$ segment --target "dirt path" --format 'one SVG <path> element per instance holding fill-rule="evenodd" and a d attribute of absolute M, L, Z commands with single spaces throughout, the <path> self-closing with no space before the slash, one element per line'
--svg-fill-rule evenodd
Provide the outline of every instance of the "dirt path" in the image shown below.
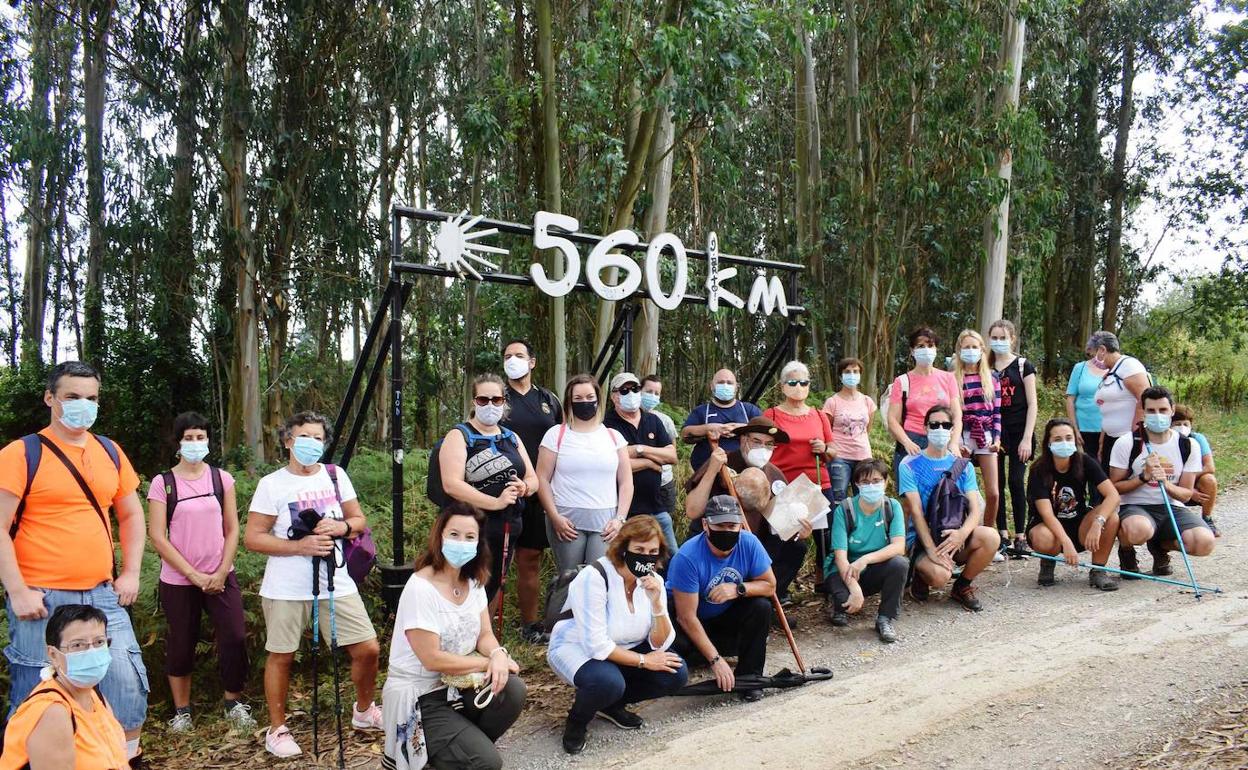
<path fill-rule="evenodd" d="M 762 703 L 749 707 L 732 698 L 673 698 L 640 707 L 649 724 L 641 733 L 625 733 L 600 720 L 592 726 L 588 749 L 577 759 L 565 757 L 558 743 L 563 711 L 529 712 L 502 743 L 509 768 L 752 767 L 819 768 L 836 766 L 973 768 L 1135 767 L 1134 754 L 1167 736 L 1183 733 L 1229 690 L 1248 678 L 1248 577 L 1242 567 L 1248 535 L 1248 491 L 1226 496 L 1219 520 L 1224 534 L 1214 555 L 1194 564 L 1202 585 L 1220 585 L 1225 593 L 1196 602 L 1190 592 L 1154 583 L 1130 582 L 1111 595 L 1089 589 L 1085 575 L 1059 566 L 1057 587 L 1041 589 L 1035 584 L 1035 559 L 996 565 L 978 581 L 986 610 L 970 615 L 938 596 L 926 606 L 906 603 L 899 626 L 902 642 L 888 648 L 877 643 L 868 618 L 836 632 L 808 608 L 798 637 L 807 664 L 833 667 L 835 680 L 783 693 L 770 692 Z M 793 664 L 782 637 L 773 635 L 767 670 Z M 1184 571 L 1176 557 L 1176 578 Z"/>

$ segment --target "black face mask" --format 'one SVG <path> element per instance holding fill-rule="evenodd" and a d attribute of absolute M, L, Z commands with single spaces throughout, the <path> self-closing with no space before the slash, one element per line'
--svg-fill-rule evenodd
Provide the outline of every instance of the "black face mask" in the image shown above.
<path fill-rule="evenodd" d="M 659 558 L 658 555 L 649 555 L 631 552 L 625 552 L 624 557 L 625 564 L 629 571 L 636 577 L 640 578 L 650 574 L 656 571 L 656 566 Z"/>
<path fill-rule="evenodd" d="M 571 409 L 573 414 L 578 420 L 589 421 L 596 417 L 598 409 L 598 402 L 596 401 L 588 401 L 572 402 Z"/>
<path fill-rule="evenodd" d="M 708 528 L 707 537 L 711 545 L 718 550 L 722 552 L 728 552 L 734 549 L 738 542 L 740 533 L 739 531 L 719 531 Z"/>

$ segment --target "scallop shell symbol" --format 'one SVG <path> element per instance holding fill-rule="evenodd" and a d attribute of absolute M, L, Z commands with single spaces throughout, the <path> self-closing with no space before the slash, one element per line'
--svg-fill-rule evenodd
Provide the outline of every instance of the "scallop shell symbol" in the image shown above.
<path fill-rule="evenodd" d="M 480 281 L 482 276 L 473 262 L 486 269 L 497 272 L 500 266 L 484 258 L 479 254 L 496 254 L 505 255 L 509 252 L 505 249 L 474 242 L 478 239 L 498 233 L 497 227 L 472 232 L 472 228 L 484 218 L 481 214 L 466 220 L 469 212 L 465 211 L 456 216 L 448 216 L 446 221 L 441 222 L 432 243 L 431 262 L 456 272 L 461 278 L 469 275 Z M 455 279 L 447 277 L 444 282 L 448 287 Z"/>

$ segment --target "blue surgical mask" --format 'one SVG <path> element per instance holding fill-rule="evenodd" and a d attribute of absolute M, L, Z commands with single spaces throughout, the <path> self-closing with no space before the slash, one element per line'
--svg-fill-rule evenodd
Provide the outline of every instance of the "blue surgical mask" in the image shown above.
<path fill-rule="evenodd" d="M 319 462 L 324 452 L 324 443 L 316 438 L 301 436 L 294 439 L 292 447 L 292 453 L 297 461 L 302 465 L 309 466 Z"/>
<path fill-rule="evenodd" d="M 936 359 L 937 355 L 937 350 L 933 347 L 927 347 L 925 348 L 914 348 L 912 351 L 913 357 L 918 364 L 928 366 L 932 365 Z"/>
<path fill-rule="evenodd" d="M 1171 425 L 1172 419 L 1171 415 L 1161 414 L 1146 414 L 1143 421 L 1146 429 L 1151 432 L 1156 433 L 1163 433 L 1169 429 Z"/>
<path fill-rule="evenodd" d="M 627 412 L 636 412 L 641 406 L 642 400 L 640 392 L 632 392 L 625 394 L 621 394 L 619 400 L 619 405 L 621 410 Z"/>
<path fill-rule="evenodd" d="M 977 348 L 962 348 L 959 353 L 960 360 L 965 364 L 974 365 L 980 362 L 982 355 L 982 351 Z"/>
<path fill-rule="evenodd" d="M 927 433 L 928 443 L 935 448 L 942 449 L 948 445 L 951 435 L 951 430 L 944 428 L 938 428 L 934 429 L 928 429 Z"/>
<path fill-rule="evenodd" d="M 459 568 L 471 561 L 477 555 L 478 547 L 476 541 L 467 541 L 443 539 L 441 550 L 443 556 L 454 568 Z"/>
<path fill-rule="evenodd" d="M 876 504 L 883 500 L 885 495 L 885 482 L 876 482 L 878 483 L 860 484 L 858 487 L 859 494 L 862 500 L 870 504 Z"/>
<path fill-rule="evenodd" d="M 209 443 L 206 441 L 182 441 L 180 444 L 180 456 L 189 463 L 199 463 L 209 454 Z"/>
<path fill-rule="evenodd" d="M 660 396 L 652 393 L 644 392 L 641 395 L 641 407 L 648 411 L 651 411 L 657 408 L 661 402 Z"/>
<path fill-rule="evenodd" d="M 861 379 L 861 374 L 857 372 L 846 372 L 841 375 L 841 381 L 844 386 L 851 388 L 856 388 L 860 385 Z"/>
<path fill-rule="evenodd" d="M 92 427 L 98 416 L 99 406 L 97 402 L 84 398 L 60 402 L 62 409 L 60 420 L 64 426 L 72 430 L 86 430 Z"/>
<path fill-rule="evenodd" d="M 715 399 L 721 402 L 730 402 L 735 398 L 736 388 L 735 384 L 725 383 L 716 383 L 713 388 L 713 394 Z"/>
<path fill-rule="evenodd" d="M 1074 455 L 1077 449 L 1075 441 L 1055 441 L 1049 443 L 1049 450 L 1055 456 L 1061 458 L 1068 458 Z"/>
<path fill-rule="evenodd" d="M 1012 346 L 1010 340 L 1000 340 L 994 339 L 989 342 L 990 349 L 997 355 L 1006 355 L 1012 353 Z"/>
<path fill-rule="evenodd" d="M 96 686 L 106 675 L 112 660 L 111 654 L 108 645 L 97 648 L 93 647 L 79 652 L 65 653 L 66 665 L 65 677 L 75 686 L 86 689 Z"/>

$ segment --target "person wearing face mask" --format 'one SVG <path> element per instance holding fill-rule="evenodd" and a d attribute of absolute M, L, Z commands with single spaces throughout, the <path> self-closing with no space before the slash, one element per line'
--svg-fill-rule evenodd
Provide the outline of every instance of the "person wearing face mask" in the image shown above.
<path fill-rule="evenodd" d="M 197 412 L 186 412 L 175 417 L 173 434 L 179 443 L 179 463 L 153 480 L 148 491 L 149 536 L 163 562 L 157 590 L 168 624 L 165 665 L 176 714 L 169 724 L 172 732 L 188 732 L 192 729 L 191 683 L 202 612 L 207 611 L 215 632 L 218 666 L 224 690 L 224 709 L 227 720 L 237 732 L 251 732 L 256 726 L 248 705 L 242 702 L 242 692 L 249 667 L 246 650 L 242 595 L 233 567 L 238 544 L 239 527 L 234 480 L 229 473 L 204 462 L 209 452 L 209 421 Z"/>
<path fill-rule="evenodd" d="M 334 569 L 334 607 L 338 646 L 347 653 L 356 694 L 350 725 L 357 730 L 381 730 L 381 708 L 374 703 L 379 650 L 376 633 L 342 556 L 343 540 L 359 537 L 367 523 L 350 478 L 344 469 L 321 462 L 330 431 L 328 417 L 308 411 L 293 414 L 284 424 L 280 437 L 289 454 L 288 464 L 260 479 L 249 505 L 244 542 L 247 549 L 268 556 L 259 593 L 266 626 L 265 694 L 270 725 L 265 735 L 265 750 L 282 759 L 302 753 L 285 723 L 290 671 L 312 614 L 314 564 L 326 565 L 316 572 L 320 581 L 318 611 L 323 639 L 330 644 L 328 567 Z M 292 523 L 305 519 L 307 510 L 319 518 L 310 534 L 292 539 Z"/>
<path fill-rule="evenodd" d="M 147 673 L 127 608 L 138 595 L 145 526 L 138 490 L 139 478 L 119 445 L 90 431 L 98 415 L 101 381 L 95 369 L 83 362 L 62 362 L 50 370 L 43 399 L 50 412 L 49 427 L 11 443 L 0 450 L 0 575 L 5 591 L 9 643 L 4 652 L 10 667 L 10 713 L 38 683 L 40 669 L 48 663 L 45 629 L 49 613 L 64 604 L 87 604 L 102 610 L 107 617 L 115 663 L 99 685 L 126 732 L 127 754 L 138 765 L 142 763 L 139 741 L 148 701 Z M 110 507 L 115 515 L 122 562 L 115 564 Z"/>
<path fill-rule="evenodd" d="M 1119 559 L 1122 570 L 1140 571 L 1134 547 L 1145 543 L 1153 558 L 1153 575 L 1172 575 L 1169 552 L 1179 550 L 1177 537 L 1181 537 L 1188 556 L 1208 556 L 1214 551 L 1215 538 L 1199 509 L 1188 507 L 1195 494 L 1195 478 L 1203 468 L 1200 444 L 1171 427 L 1174 401 L 1169 389 L 1155 386 L 1144 390 L 1141 396 L 1143 423 L 1137 430 L 1117 439 L 1111 453 L 1109 478 L 1121 496 L 1119 536 Z M 1164 495 L 1169 497 L 1179 532 L 1174 532 Z"/>
<path fill-rule="evenodd" d="M 1221 537 L 1213 518 L 1213 512 L 1219 487 L 1216 475 L 1216 467 L 1210 443 L 1205 435 L 1193 430 L 1194 413 L 1188 405 L 1176 404 L 1171 426 L 1183 436 L 1188 436 L 1197 443 L 1201 450 L 1202 468 L 1195 481 L 1194 492 L 1191 502 L 1201 505 L 1203 518 L 1214 533 L 1215 537 Z"/>
<path fill-rule="evenodd" d="M 938 354 L 939 337 L 930 327 L 920 326 L 909 334 L 908 343 L 916 365 L 910 371 L 897 377 L 887 391 L 888 403 L 887 422 L 889 431 L 896 441 L 893 462 L 894 478 L 900 478 L 899 465 L 905 457 L 918 455 L 925 447 L 927 430 L 924 423 L 924 416 L 931 407 L 940 404 L 952 409 L 953 437 L 949 450 L 954 454 L 960 453 L 959 443 L 962 432 L 961 401 L 957 382 L 952 372 L 932 368 Z"/>
<path fill-rule="evenodd" d="M 868 431 L 871 420 L 878 410 L 874 400 L 859 390 L 863 365 L 858 358 L 844 358 L 836 365 L 841 387 L 839 391 L 825 400 L 822 410 L 827 417 L 831 428 L 830 452 L 834 455 L 828 466 L 831 486 L 835 496 L 843 501 L 848 495 L 848 489 L 856 464 L 873 458 Z"/>
<path fill-rule="evenodd" d="M 702 516 L 703 532 L 685 542 L 674 557 L 668 571 L 668 589 L 677 614 L 677 637 L 673 648 L 690 664 L 707 664 L 721 691 L 732 692 L 737 675 L 762 675 L 765 664 L 767 639 L 772 612 L 771 597 L 776 589 L 776 581 L 766 551 L 756 536 L 742 530 L 743 515 L 737 501 L 729 495 L 719 495 L 710 499 Z M 745 690 L 740 696 L 749 703 L 763 698 L 762 690 Z M 737 655 L 736 669 L 729 666 L 723 657 Z"/>
<path fill-rule="evenodd" d="M 633 493 L 628 516 L 652 515 L 663 528 L 665 540 L 670 550 L 676 550 L 676 541 L 671 513 L 664 505 L 662 489 L 662 467 L 677 462 L 677 454 L 672 438 L 657 415 L 642 408 L 643 397 L 641 381 L 633 374 L 624 371 L 611 379 L 611 399 L 613 407 L 605 416 L 603 425 L 624 437 L 633 479 Z"/>
<path fill-rule="evenodd" d="M 690 464 L 693 471 L 697 471 L 708 459 L 712 450 L 711 442 L 715 441 L 728 452 L 737 448 L 737 440 L 731 432 L 762 412 L 757 405 L 738 399 L 739 388 L 735 374 L 730 370 L 725 368 L 717 371 L 711 379 L 710 386 L 711 401 L 693 407 L 682 428 L 681 436 L 685 443 L 695 445 L 690 457 Z"/>
<path fill-rule="evenodd" d="M 550 666 L 559 678 L 576 688 L 576 695 L 566 721 L 562 741 L 566 753 L 577 754 L 584 749 L 589 723 L 597 716 L 625 730 L 641 729 L 645 720 L 627 709 L 626 705 L 671 695 L 687 683 L 688 670 L 680 656 L 668 651 L 675 639 L 661 570 L 670 555 L 661 526 L 652 516 L 642 515 L 628 519 L 612 542 L 606 555 L 596 560 L 569 584 L 567 599 L 560 621 L 555 624 L 547 655 Z"/>
<path fill-rule="evenodd" d="M 985 354 L 984 340 L 978 332 L 968 329 L 960 333 L 956 345 L 958 358 L 953 370 L 955 379 L 959 384 L 962 399 L 963 423 L 962 454 L 974 460 L 983 475 L 985 504 L 984 521 L 990 523 L 996 521 L 1000 498 L 997 480 L 998 474 L 998 454 L 1001 449 L 1002 422 L 1000 382 L 993 374 Z M 998 554 L 993 561 L 1004 561 L 1004 556 Z"/>
<path fill-rule="evenodd" d="M 602 399 L 602 388 L 593 375 L 579 374 L 569 379 L 564 394 L 566 422 L 548 430 L 540 445 L 537 473 L 541 481 L 538 492 L 546 517 L 547 532 L 558 574 L 592 562 L 605 554 L 607 546 L 624 522 L 631 507 L 634 483 L 631 462 L 637 453 L 630 454 L 628 443 L 620 433 L 604 426 L 599 416 Z"/>
<path fill-rule="evenodd" d="M 1030 470 L 1028 481 L 1029 519 L 1026 536 L 1034 552 L 1055 556 L 1060 554 L 1070 566 L 1077 565 L 1079 551 L 1091 551 L 1093 565 L 1106 565 L 1117 535 L 1119 495 L 1093 455 L 1084 452 L 1078 443 L 1075 425 L 1065 417 L 1048 420 L 1043 432 L 1040 457 Z M 1103 591 L 1116 591 L 1119 586 L 1117 575 L 1093 568 L 1089 574 L 1089 585 Z M 1055 584 L 1055 561 L 1040 559 L 1038 582 L 1042 587 Z M 1099 494 L 1095 499 L 1092 494 L 1095 489 Z"/>
<path fill-rule="evenodd" d="M 831 527 L 832 552 L 826 565 L 827 591 L 831 600 L 831 624 L 837 628 L 849 625 L 849 616 L 862 610 L 865 597 L 879 593 L 881 598 L 875 625 L 880 640 L 885 643 L 897 642 L 897 635 L 892 623 L 898 619 L 909 563 L 905 556 L 905 524 L 900 501 L 884 496 L 888 467 L 883 461 L 872 459 L 860 463 L 855 470 L 854 481 L 859 493 L 844 500 L 833 512 Z"/>
<path fill-rule="evenodd" d="M 467 502 L 455 501 L 442 509 L 432 524 L 425 549 L 416 560 L 415 571 L 404 587 L 396 612 L 383 700 L 384 746 L 381 766 L 389 770 L 416 770 L 427 765 L 443 770 L 501 768 L 504 761 L 494 744 L 514 723 L 522 711 L 527 691 L 518 666 L 494 635 L 484 586 L 492 560 L 483 533 L 485 516 Z"/>
<path fill-rule="evenodd" d="M 1000 545 L 999 535 L 994 529 L 983 524 L 982 514 L 983 506 L 973 468 L 966 459 L 958 457 L 949 450 L 955 426 L 951 407 L 938 405 L 929 408 L 923 418 L 927 431 L 925 448 L 918 454 L 907 457 L 901 462 L 898 489 L 908 520 L 906 539 L 913 572 L 910 588 L 912 598 L 920 602 L 928 601 L 930 588 L 942 589 L 952 576 L 956 564 L 964 566 L 949 595 L 951 599 L 972 612 L 982 611 L 982 605 L 972 581 L 991 563 Z M 957 477 L 953 480 L 963 497 L 962 526 L 933 533 L 927 523 L 926 513 L 934 492 L 946 474 Z M 955 470 L 955 464 L 962 466 L 960 472 Z"/>
<path fill-rule="evenodd" d="M 1099 459 L 1101 452 L 1100 448 L 1102 417 L 1096 399 L 1099 387 L 1107 372 L 1103 362 L 1097 358 L 1096 351 L 1093 345 L 1094 338 L 1089 338 L 1085 348 L 1087 359 L 1074 365 L 1070 374 L 1066 391 L 1066 414 L 1076 428 L 1083 451 Z"/>
<path fill-rule="evenodd" d="M 523 536 L 525 501 L 536 493 L 539 482 L 524 442 L 518 435 L 500 426 L 508 411 L 508 404 L 503 381 L 493 373 L 486 373 L 475 378 L 472 388 L 472 414 L 445 435 L 438 450 L 438 459 L 443 490 L 449 498 L 466 502 L 487 514 L 485 539 L 489 543 L 493 560 L 485 590 L 492 604 L 505 581 L 518 540 Z"/>
<path fill-rule="evenodd" d="M 659 409 L 662 399 L 663 383 L 657 375 L 652 374 L 642 378 L 641 408 L 660 419 L 667 434 L 675 440 L 678 435 L 672 418 Z M 661 469 L 661 486 L 660 491 L 661 509 L 673 515 L 677 508 L 677 493 L 673 463 L 665 463 Z M 673 542 L 668 544 L 672 552 L 676 550 L 677 544 Z"/>
<path fill-rule="evenodd" d="M 1026 466 L 1034 454 L 1034 429 L 1037 417 L 1036 370 L 1031 363 L 1013 352 L 1018 340 L 1013 322 L 1003 319 L 994 322 L 989 329 L 989 365 L 999 381 L 1001 397 L 1001 434 L 996 479 L 1000 501 L 995 521 L 1003 543 L 1008 541 L 1007 517 L 1004 502 L 1007 482 L 1015 536 L 1011 553 L 1016 559 L 1025 556 L 1027 548 L 1024 526 L 1027 507 L 1025 488 Z M 985 518 L 990 526 L 994 520 Z"/>
<path fill-rule="evenodd" d="M 507 381 L 506 386 L 507 412 L 500 425 L 516 434 L 527 451 L 531 468 L 537 468 L 539 442 L 548 430 L 564 421 L 562 406 L 555 393 L 534 383 L 532 378 L 536 363 L 531 344 L 525 339 L 512 339 L 503 348 L 503 367 Z M 545 524 L 545 515 L 536 494 L 525 497 L 522 527 L 514 541 L 516 572 L 515 583 L 522 635 L 526 642 L 540 644 L 549 640 L 539 621 L 540 576 L 542 552 L 549 547 Z"/>
<path fill-rule="evenodd" d="M 109 705 L 95 690 L 112 666 L 106 614 L 95 607 L 77 604 L 62 604 L 54 610 L 46 625 L 45 642 L 48 664 L 41 672 L 39 683 L 9 719 L 4 736 L 4 750 L 0 760 L 0 770 L 19 770 L 23 768 L 55 768 L 67 770 L 121 770 L 129 766 L 123 729 Z"/>
<path fill-rule="evenodd" d="M 1107 473 L 1111 473 L 1110 456 L 1118 438 L 1130 434 L 1143 418 L 1140 397 L 1150 385 L 1148 372 L 1141 361 L 1122 352 L 1119 340 L 1112 332 L 1095 331 L 1089 338 L 1088 347 L 1093 351 L 1093 366 L 1105 370 L 1095 393 L 1095 401 L 1101 416 L 1101 435 L 1097 438 L 1101 449 L 1098 458 Z"/>

